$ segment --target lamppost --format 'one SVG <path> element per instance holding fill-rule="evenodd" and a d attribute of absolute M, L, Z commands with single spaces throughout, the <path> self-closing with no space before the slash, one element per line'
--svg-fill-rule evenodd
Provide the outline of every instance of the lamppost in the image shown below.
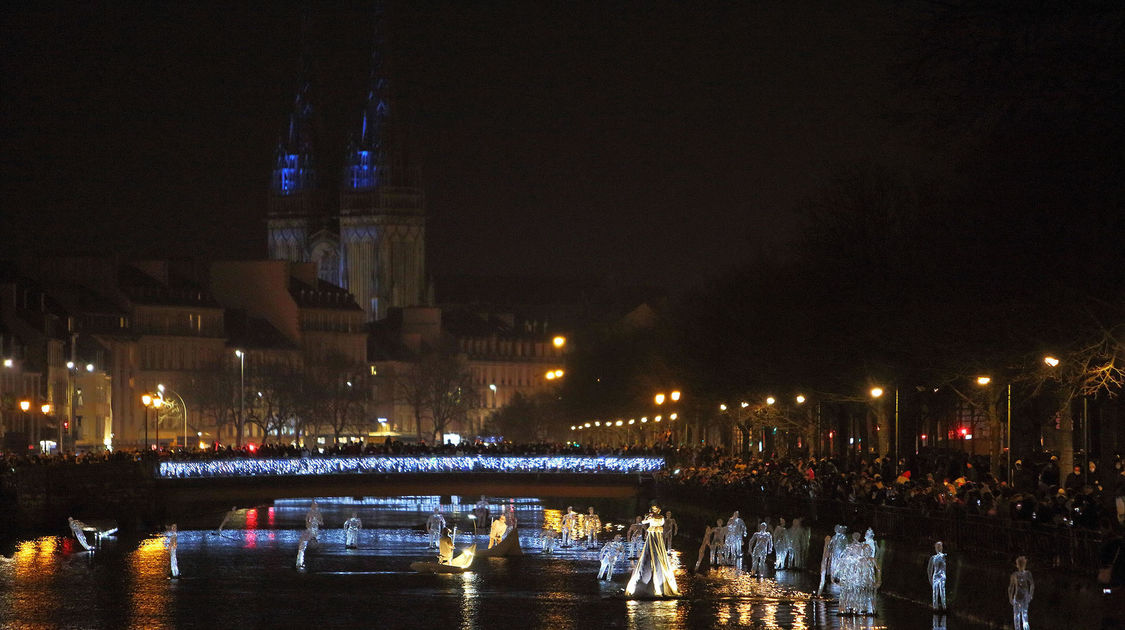
<path fill-rule="evenodd" d="M 29 400 L 21 400 L 19 403 L 19 407 L 25 416 L 25 424 L 29 433 L 31 433 L 34 441 L 35 432 L 33 429 L 33 425 L 29 411 L 31 403 Z"/>
<path fill-rule="evenodd" d="M 50 403 L 43 403 L 40 408 L 41 413 L 45 417 L 52 412 L 52 407 Z M 40 439 L 40 452 L 45 450 L 41 444 L 45 441 Z"/>
<path fill-rule="evenodd" d="M 1007 482 L 1010 487 L 1012 483 L 1011 454 L 1011 404 L 1012 400 L 1011 385 L 1010 380 L 1006 386 L 1006 438 L 1005 440 L 1006 452 Z M 987 376 L 978 376 L 976 380 L 977 386 L 986 387 L 991 383 L 991 377 Z"/>
<path fill-rule="evenodd" d="M 149 446 L 148 429 L 148 411 L 152 404 L 152 396 L 146 393 L 141 396 L 141 401 L 145 408 L 144 417 L 145 450 L 148 450 Z"/>
<path fill-rule="evenodd" d="M 158 384 L 157 388 L 161 399 L 166 391 L 174 396 L 178 401 L 181 407 L 181 412 L 183 416 L 183 442 L 184 448 L 187 448 L 187 422 L 188 408 L 182 396 L 175 391 L 165 387 L 163 384 Z"/>
<path fill-rule="evenodd" d="M 245 385 L 245 353 L 240 349 L 235 349 L 235 355 L 240 359 L 240 409 L 238 423 L 236 430 L 236 446 L 241 448 L 242 430 L 242 424 L 244 419 L 245 409 L 244 401 Z"/>
<path fill-rule="evenodd" d="M 900 473 L 899 466 L 900 457 L 899 452 L 899 391 L 896 386 L 894 393 L 895 394 L 894 403 L 894 469 L 896 476 Z M 871 388 L 870 393 L 871 397 L 875 399 L 879 398 L 884 394 L 884 390 L 880 387 L 875 387 Z"/>

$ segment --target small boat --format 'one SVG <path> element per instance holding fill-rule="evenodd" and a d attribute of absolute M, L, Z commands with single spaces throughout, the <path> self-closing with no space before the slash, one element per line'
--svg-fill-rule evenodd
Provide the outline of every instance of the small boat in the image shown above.
<path fill-rule="evenodd" d="M 416 572 L 421 573 L 463 573 L 469 570 L 476 554 L 476 544 L 469 547 L 456 557 L 451 559 L 447 562 L 437 561 L 419 561 L 411 563 L 410 568 Z"/>
<path fill-rule="evenodd" d="M 518 529 L 512 529 L 501 541 L 492 547 L 481 551 L 477 553 L 477 557 L 514 557 L 523 555 L 522 549 L 520 545 L 518 533 Z"/>

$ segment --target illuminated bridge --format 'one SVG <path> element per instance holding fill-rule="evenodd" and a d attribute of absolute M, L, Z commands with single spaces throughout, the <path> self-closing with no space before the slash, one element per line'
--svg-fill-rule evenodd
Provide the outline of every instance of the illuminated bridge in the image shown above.
<path fill-rule="evenodd" d="M 502 455 L 426 456 L 374 455 L 370 456 L 263 459 L 234 459 L 161 462 L 155 473 L 155 489 L 165 505 L 173 511 L 209 503 L 245 505 L 285 498 L 346 496 L 464 495 L 615 498 L 634 497 L 652 481 L 653 474 L 666 468 L 664 457 L 579 456 L 575 455 L 516 456 Z"/>

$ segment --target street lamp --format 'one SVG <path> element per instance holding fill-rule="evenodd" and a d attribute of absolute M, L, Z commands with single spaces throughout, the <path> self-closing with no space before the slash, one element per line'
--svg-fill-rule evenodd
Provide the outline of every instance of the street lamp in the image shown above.
<path fill-rule="evenodd" d="M 1011 387 L 1010 381 L 1006 388 L 1006 447 L 1007 452 L 1006 456 L 1007 468 L 1007 481 L 1010 487 L 1012 483 L 1011 454 L 1011 404 L 1012 400 Z M 990 376 L 978 376 L 976 379 L 977 384 L 982 387 L 987 386 L 992 382 Z"/>
<path fill-rule="evenodd" d="M 670 397 L 673 402 L 677 402 L 680 400 L 681 396 L 681 392 L 677 390 L 674 390 L 670 393 Z"/>
<path fill-rule="evenodd" d="M 561 336 L 555 336 L 552 340 L 553 346 L 556 348 L 560 348 L 564 347 L 567 341 L 566 337 L 559 335 Z"/>
<path fill-rule="evenodd" d="M 1052 356 L 1044 356 L 1044 362 L 1047 366 L 1051 367 L 1055 367 L 1059 365 L 1060 360 Z"/>
<path fill-rule="evenodd" d="M 183 445 L 186 450 L 187 446 L 187 424 L 188 408 L 181 394 L 169 388 L 167 390 L 163 384 L 158 384 L 157 388 L 162 399 L 165 392 L 166 391 L 174 396 L 178 400 L 181 407 L 181 412 L 183 416 Z M 258 396 L 261 396 L 260 391 Z"/>
<path fill-rule="evenodd" d="M 766 401 L 767 405 L 771 405 L 775 404 L 776 400 L 774 397 L 770 396 L 766 398 Z"/>
<path fill-rule="evenodd" d="M 661 393 L 657 393 L 654 397 L 654 401 L 656 405 L 662 405 L 665 401 L 665 394 Z"/>
<path fill-rule="evenodd" d="M 152 404 L 152 396 L 146 393 L 141 396 L 141 401 L 145 408 L 144 416 L 145 449 L 147 450 L 149 446 L 148 437 L 148 410 Z"/>
<path fill-rule="evenodd" d="M 899 453 L 899 391 L 896 386 L 894 394 L 894 454 L 895 464 L 894 468 L 896 475 L 900 472 L 899 467 L 900 456 Z M 877 386 L 870 389 L 870 394 L 872 398 L 880 398 L 884 393 L 883 388 Z"/>
<path fill-rule="evenodd" d="M 802 395 L 798 394 L 795 399 L 797 404 L 802 404 L 806 401 L 806 397 Z"/>
<path fill-rule="evenodd" d="M 240 349 L 235 349 L 235 355 L 240 359 L 240 410 L 238 426 L 236 428 L 236 446 L 241 447 L 242 432 L 241 430 L 245 415 L 245 405 L 244 401 L 245 387 L 245 353 Z"/>

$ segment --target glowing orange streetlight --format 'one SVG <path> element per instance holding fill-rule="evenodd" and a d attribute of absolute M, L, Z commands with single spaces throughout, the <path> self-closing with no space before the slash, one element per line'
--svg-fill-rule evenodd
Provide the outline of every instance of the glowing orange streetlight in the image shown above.
<path fill-rule="evenodd" d="M 21 410 L 25 412 L 28 412 L 30 408 L 31 403 L 27 400 L 21 400 L 19 404 Z"/>
<path fill-rule="evenodd" d="M 665 401 L 665 394 L 661 393 L 657 393 L 654 397 L 654 401 L 656 405 L 662 405 Z"/>
<path fill-rule="evenodd" d="M 681 392 L 677 390 L 675 390 L 670 393 L 670 397 L 673 402 L 677 402 L 680 400 L 681 396 Z"/>
<path fill-rule="evenodd" d="M 567 341 L 566 337 L 562 336 L 556 336 L 552 339 L 553 347 L 560 348 L 564 347 Z"/>

